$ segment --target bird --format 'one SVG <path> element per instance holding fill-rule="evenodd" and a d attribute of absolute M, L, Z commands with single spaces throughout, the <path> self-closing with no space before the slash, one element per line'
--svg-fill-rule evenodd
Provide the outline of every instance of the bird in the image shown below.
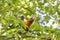
<path fill-rule="evenodd" d="M 26 23 L 27 27 L 26 26 L 26 31 L 28 31 L 31 26 L 31 25 L 34 21 L 34 18 L 33 17 L 29 19 Z"/>
<path fill-rule="evenodd" d="M 32 17 L 27 21 L 25 23 L 26 27 L 26 31 L 28 31 L 31 25 L 34 21 L 34 17 Z M 24 21 L 24 16 L 19 17 L 22 18 L 20 19 Z"/>

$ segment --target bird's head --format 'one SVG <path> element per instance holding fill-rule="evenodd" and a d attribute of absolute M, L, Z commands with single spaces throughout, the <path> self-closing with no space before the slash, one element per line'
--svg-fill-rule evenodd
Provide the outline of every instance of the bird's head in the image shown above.
<path fill-rule="evenodd" d="M 31 24 L 34 20 L 34 18 L 32 16 L 29 21 Z"/>

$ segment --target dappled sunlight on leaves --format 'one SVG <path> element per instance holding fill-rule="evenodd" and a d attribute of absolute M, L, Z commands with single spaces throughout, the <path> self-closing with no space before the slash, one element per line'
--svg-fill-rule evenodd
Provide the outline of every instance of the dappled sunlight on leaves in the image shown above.
<path fill-rule="evenodd" d="M 60 32 L 60 1 L 58 0 L 0 0 L 0 39 L 3 40 L 49 40 L 47 39 L 56 40 L 60 40 L 60 34 L 59 36 Z M 27 29 L 28 25 L 27 27 L 26 22 L 28 22 L 31 21 L 31 23 L 30 27 Z M 34 20 L 31 19 L 33 18 Z M 22 16 L 24 17 L 21 17 Z M 22 20 L 23 19 L 25 20 Z M 32 22 L 33 21 L 33 24 Z"/>

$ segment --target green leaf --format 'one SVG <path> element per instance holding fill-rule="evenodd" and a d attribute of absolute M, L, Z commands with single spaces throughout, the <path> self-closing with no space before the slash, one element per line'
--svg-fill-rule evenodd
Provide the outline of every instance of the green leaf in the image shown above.
<path fill-rule="evenodd" d="M 41 29 L 41 28 L 37 22 L 33 22 L 33 23 L 30 28 L 30 30 L 36 30 L 40 31 Z"/>

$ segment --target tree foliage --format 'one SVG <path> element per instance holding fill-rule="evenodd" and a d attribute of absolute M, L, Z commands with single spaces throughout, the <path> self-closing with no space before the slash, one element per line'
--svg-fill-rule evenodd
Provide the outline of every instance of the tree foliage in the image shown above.
<path fill-rule="evenodd" d="M 51 38 L 53 40 L 60 40 L 59 36 L 60 38 L 60 31 L 59 33 L 60 29 L 60 1 L 58 0 L 0 0 L 0 39 L 3 40 L 46 40 L 44 39 L 48 40 L 46 39 Z M 25 22 L 20 19 L 21 14 L 22 15 L 24 15 L 26 20 L 29 20 L 31 16 L 32 17 L 35 17 L 35 19 L 38 19 L 34 21 L 29 29 L 29 30 L 27 33 L 26 30 L 23 29 L 23 28 L 27 29 L 26 28 Z"/>

